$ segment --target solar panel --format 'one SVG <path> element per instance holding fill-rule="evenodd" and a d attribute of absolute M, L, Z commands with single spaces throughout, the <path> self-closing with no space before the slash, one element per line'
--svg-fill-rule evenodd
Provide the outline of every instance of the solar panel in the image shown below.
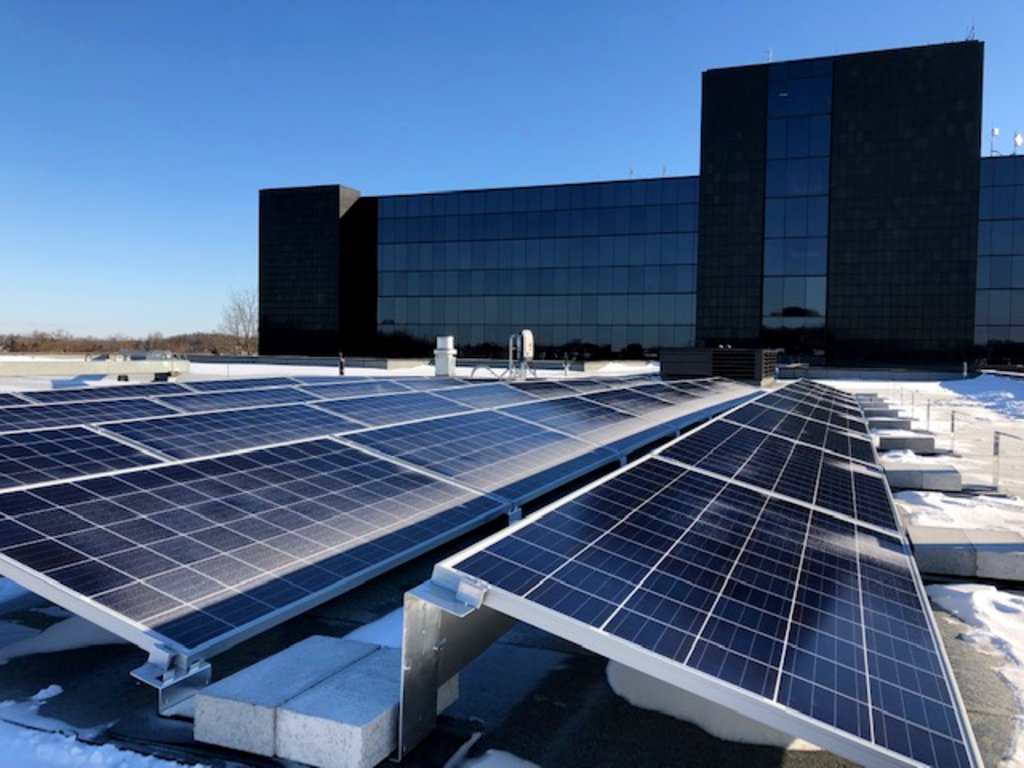
<path fill-rule="evenodd" d="M 665 448 L 662 455 L 685 466 L 697 468 L 746 483 L 893 531 L 900 530 L 888 497 L 884 477 L 880 472 L 840 457 L 826 454 L 822 450 L 724 421 L 713 422 Z"/>
<path fill-rule="evenodd" d="M 84 428 L 75 427 L 5 434 L 0 435 L 0 488 L 29 485 L 67 478 L 95 474 L 155 463 L 156 459 L 134 448 Z"/>
<path fill-rule="evenodd" d="M 437 394 L 476 409 L 480 409 L 513 404 L 515 403 L 536 401 L 534 397 L 505 383 L 487 383 L 439 391 Z"/>
<path fill-rule="evenodd" d="M 636 431 L 644 425 L 628 414 L 581 397 L 569 397 L 511 406 L 503 409 L 503 413 L 577 437 L 603 443 L 607 443 Z"/>
<path fill-rule="evenodd" d="M 559 382 L 548 380 L 535 381 L 511 382 L 509 386 L 538 398 L 558 398 L 576 394 L 576 390 L 569 388 Z"/>
<path fill-rule="evenodd" d="M 77 402 L 93 400 L 105 400 L 155 396 L 182 393 L 190 391 L 183 386 L 175 383 L 160 383 L 116 385 L 26 392 L 25 398 L 37 403 Z"/>
<path fill-rule="evenodd" d="M 409 392 L 408 388 L 395 381 L 386 379 L 369 379 L 364 381 L 338 382 L 331 384 L 321 384 L 304 387 L 303 391 L 314 395 L 318 398 L 331 399 L 363 396 L 373 394 L 401 392 Z"/>
<path fill-rule="evenodd" d="M 563 434 L 492 411 L 480 411 L 347 435 L 345 440 L 463 483 L 479 490 L 498 494 L 516 503 L 534 497 L 585 473 L 616 460 L 614 453 Z"/>
<path fill-rule="evenodd" d="M 509 615 L 541 626 L 688 690 L 862 762 L 913 760 L 933 765 L 972 766 L 980 762 L 906 542 L 901 536 L 886 485 L 874 468 L 826 451 L 828 429 L 803 424 L 797 436 L 814 437 L 816 446 L 728 421 L 735 418 L 775 430 L 791 417 L 747 405 L 671 443 L 668 447 L 437 566 L 434 582 L 473 596 Z"/>
<path fill-rule="evenodd" d="M 909 553 L 902 541 L 810 509 L 654 458 L 646 460 L 505 532 L 438 565 L 434 580 L 455 590 L 468 577 L 487 598 L 492 592 L 505 613 L 553 631 L 628 664 L 636 662 L 636 649 L 644 649 L 646 669 L 677 685 L 761 719 L 863 763 L 865 744 L 933 765 L 975 766 L 976 752 L 946 664 L 917 586 Z"/>
<path fill-rule="evenodd" d="M 29 402 L 28 400 L 12 393 L 4 393 L 0 392 L 0 407 L 10 406 L 25 405 Z"/>
<path fill-rule="evenodd" d="M 208 380 L 190 380 L 183 383 L 188 389 L 204 393 L 228 391 L 240 391 L 248 389 L 256 389 L 294 385 L 296 380 L 286 377 L 255 377 L 251 378 L 243 378 Z"/>
<path fill-rule="evenodd" d="M 612 389 L 613 385 L 612 380 L 607 379 L 587 378 L 567 378 L 560 381 L 562 385 L 578 393 L 585 393 L 602 391 Z"/>
<path fill-rule="evenodd" d="M 429 391 L 439 389 L 445 389 L 465 386 L 468 384 L 464 380 L 448 377 L 418 377 L 404 376 L 397 380 L 405 387 L 417 391 Z"/>
<path fill-rule="evenodd" d="M 872 443 L 856 433 L 801 416 L 784 412 L 755 403 L 750 403 L 730 413 L 725 420 L 733 423 L 746 425 L 817 447 L 823 447 L 838 454 L 850 457 L 862 462 L 874 464 L 876 459 Z"/>
<path fill-rule="evenodd" d="M 324 439 L 168 467 L 128 472 L 56 486 L 0 494 L 0 571 L 27 582 L 71 610 L 98 618 L 109 628 L 143 644 L 159 641 L 191 657 L 216 648 L 260 623 L 331 597 L 345 585 L 381 571 L 504 511 L 504 504 L 452 484 Z"/>
<path fill-rule="evenodd" d="M 436 396 L 428 392 L 405 392 L 397 395 L 380 395 L 322 402 L 315 404 L 317 408 L 326 410 L 343 415 L 347 418 L 369 426 L 382 426 L 469 411 L 467 407 L 451 400 Z"/>
<path fill-rule="evenodd" d="M 217 391 L 208 393 L 177 395 L 159 398 L 160 402 L 179 410 L 189 412 L 199 412 L 251 407 L 266 405 L 296 403 L 317 400 L 316 396 L 292 386 L 261 389 L 256 388 L 234 391 Z"/>
<path fill-rule="evenodd" d="M 60 426 L 91 424 L 120 419 L 149 417 L 174 413 L 172 409 L 152 400 L 141 398 L 89 402 L 61 403 L 31 406 L 0 407 L 0 433 Z"/>
<path fill-rule="evenodd" d="M 785 413 L 796 414 L 844 429 L 866 435 L 867 431 L 867 425 L 859 412 L 836 409 L 790 398 L 781 393 L 772 393 L 758 398 L 757 404 L 775 409 Z"/>
<path fill-rule="evenodd" d="M 303 404 L 296 404 L 207 413 L 191 414 L 104 424 L 103 429 L 168 456 L 180 459 L 193 458 L 309 438 L 341 433 L 362 426 L 358 423 L 342 416 L 321 411 Z"/>
<path fill-rule="evenodd" d="M 644 394 L 630 389 L 623 388 L 606 391 L 587 393 L 586 398 L 595 402 L 615 408 L 634 415 L 645 415 L 668 407 L 672 404 L 658 397 Z"/>

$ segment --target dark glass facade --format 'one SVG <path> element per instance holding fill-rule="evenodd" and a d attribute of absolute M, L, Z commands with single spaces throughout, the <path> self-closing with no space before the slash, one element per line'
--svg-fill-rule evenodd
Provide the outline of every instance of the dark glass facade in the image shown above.
<path fill-rule="evenodd" d="M 981 133 L 982 43 L 969 42 L 710 71 L 704 75 L 698 316 L 698 336 L 710 344 L 761 345 L 805 353 L 822 351 L 833 361 L 966 359 L 972 345 L 979 140 Z M 755 332 L 751 311 L 760 309 Z"/>
<path fill-rule="evenodd" d="M 454 335 L 462 354 L 503 355 L 511 332 L 532 328 L 544 355 L 640 355 L 670 346 L 763 346 L 824 355 L 831 362 L 964 360 L 975 348 L 1021 342 L 1024 263 L 1019 167 L 1013 157 L 979 161 L 983 45 L 968 42 L 705 71 L 702 79 L 701 176 L 375 197 L 337 186 L 267 190 L 260 193 L 261 352 L 268 354 L 418 354 L 430 351 L 438 335 Z"/>
<path fill-rule="evenodd" d="M 982 161 L 980 183 L 975 342 L 981 352 L 992 358 L 1017 357 L 1024 353 L 1024 156 L 988 158 Z"/>
<path fill-rule="evenodd" d="M 768 70 L 767 134 L 765 183 L 764 244 L 764 273 L 762 315 L 763 341 L 768 346 L 789 346 L 804 350 L 825 347 L 829 188 L 829 163 L 831 139 L 832 60 L 825 59 L 772 65 Z"/>
<path fill-rule="evenodd" d="M 828 264 L 827 351 L 830 359 L 853 361 L 967 361 L 972 351 L 974 311 L 983 45 L 972 41 L 834 58 Z"/>
<path fill-rule="evenodd" d="M 506 348 L 509 335 L 521 328 L 532 328 L 539 348 L 556 355 L 599 350 L 614 354 L 694 344 L 697 246 L 697 178 L 689 177 L 556 186 L 514 188 L 380 198 L 377 321 L 381 335 L 396 334 L 432 345 L 437 335 L 454 335 L 462 351 L 499 353 Z"/>

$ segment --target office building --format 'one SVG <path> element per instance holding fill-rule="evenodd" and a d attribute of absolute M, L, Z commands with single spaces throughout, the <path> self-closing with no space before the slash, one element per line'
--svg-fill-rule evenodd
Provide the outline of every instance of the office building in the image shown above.
<path fill-rule="evenodd" d="M 260 351 L 264 354 L 405 354 L 429 352 L 437 335 L 454 335 L 463 353 L 502 355 L 510 333 L 529 326 L 545 355 L 640 356 L 671 346 L 768 346 L 839 362 L 890 361 L 957 361 L 1023 343 L 1024 237 L 1017 194 L 1024 182 L 1016 158 L 980 159 L 983 44 L 967 42 L 712 70 L 703 73 L 700 176 L 370 197 L 341 186 L 262 190 L 260 197 Z"/>

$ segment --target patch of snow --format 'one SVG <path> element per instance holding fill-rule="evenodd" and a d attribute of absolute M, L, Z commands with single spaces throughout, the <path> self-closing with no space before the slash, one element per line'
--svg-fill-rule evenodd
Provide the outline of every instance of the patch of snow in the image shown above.
<path fill-rule="evenodd" d="M 112 745 L 91 745 L 64 734 L 33 730 L 6 722 L 0 722 L 0 765 L 22 768 L 183 768 L 182 764 L 120 749 Z"/>
<path fill-rule="evenodd" d="M 35 702 L 42 702 L 54 698 L 63 693 L 63 689 L 60 685 L 52 684 L 42 689 L 32 696 L 31 700 Z"/>
<path fill-rule="evenodd" d="M 72 617 L 54 624 L 34 636 L 14 643 L 0 650 L 0 663 L 4 663 L 14 658 L 42 653 L 48 653 L 92 646 L 125 643 L 121 638 L 77 616 Z"/>
<path fill-rule="evenodd" d="M 994 374 L 984 374 L 975 378 L 950 380 L 942 382 L 942 387 L 948 391 L 971 400 L 991 410 L 1014 419 L 1024 419 L 1024 378 L 1005 376 Z"/>
<path fill-rule="evenodd" d="M 1013 692 L 1019 709 L 1024 709 L 1024 597 L 1000 590 L 990 585 L 958 584 L 954 585 L 931 585 L 926 588 L 929 598 L 935 606 L 955 616 L 973 629 L 960 636 L 966 641 L 979 645 L 1005 660 L 1006 665 L 996 670 Z M 1001 765 L 1005 768 L 1019 768 L 1024 765 L 1024 740 L 1018 717 L 1018 728 L 1012 744 Z"/>
<path fill-rule="evenodd" d="M 398 608 L 377 620 L 358 628 L 347 635 L 345 639 L 368 643 L 390 648 L 401 648 L 403 632 L 403 608 Z"/>
<path fill-rule="evenodd" d="M 765 745 L 794 750 L 818 750 L 816 746 L 741 715 L 734 711 L 676 687 L 668 683 L 614 661 L 609 661 L 606 670 L 607 679 L 613 691 L 634 706 L 663 713 L 679 720 L 692 723 L 718 738 L 735 742 Z"/>
<path fill-rule="evenodd" d="M 1024 530 L 1024 500 L 1016 497 L 982 496 L 965 495 L 961 496 L 949 495 L 938 492 L 905 491 L 894 494 L 894 498 L 910 525 L 1017 532 Z"/>

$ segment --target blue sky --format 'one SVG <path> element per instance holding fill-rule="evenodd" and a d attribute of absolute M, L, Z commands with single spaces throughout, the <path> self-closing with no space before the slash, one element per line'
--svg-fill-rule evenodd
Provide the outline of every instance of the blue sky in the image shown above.
<path fill-rule="evenodd" d="M 1024 12 L 1010 3 L 890 2 L 603 2 L 344 2 L 236 0 L 166 1 L 0 0 L 0 333 L 62 330 L 83 335 L 174 333 L 215 329 L 230 291 L 256 287 L 258 190 L 263 187 L 340 183 L 374 194 L 625 178 L 698 173 L 700 77 L 704 69 L 787 59 L 961 40 L 973 29 L 986 44 L 983 125 L 1001 127 L 1000 148 L 1009 153 L 1013 130 L 1024 130 L 1020 41 L 1024 39 Z M 988 141 L 979 135 L 979 153 L 988 151 Z"/>

